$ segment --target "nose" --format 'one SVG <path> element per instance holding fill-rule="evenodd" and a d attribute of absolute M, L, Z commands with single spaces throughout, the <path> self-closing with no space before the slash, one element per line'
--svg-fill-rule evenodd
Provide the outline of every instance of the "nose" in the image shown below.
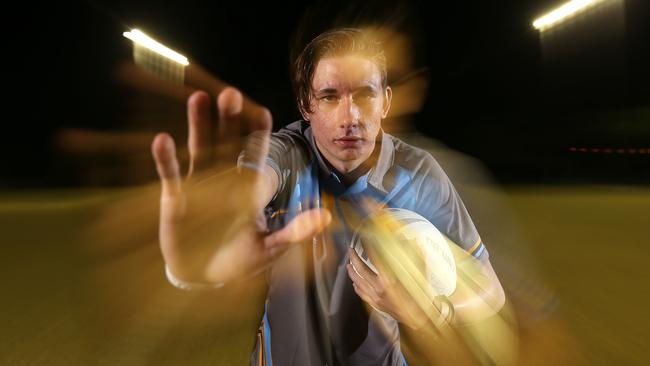
<path fill-rule="evenodd" d="M 354 128 L 358 127 L 360 119 L 360 111 L 359 107 L 355 104 L 351 96 L 342 99 L 339 108 L 339 115 L 340 127 L 345 128 Z"/>

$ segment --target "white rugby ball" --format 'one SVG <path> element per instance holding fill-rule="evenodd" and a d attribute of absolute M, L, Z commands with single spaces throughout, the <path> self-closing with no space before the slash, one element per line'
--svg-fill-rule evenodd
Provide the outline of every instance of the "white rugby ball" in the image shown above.
<path fill-rule="evenodd" d="M 386 208 L 370 215 L 354 233 L 351 246 L 358 256 L 374 273 L 378 273 L 377 269 L 370 261 L 364 249 L 364 245 L 371 245 L 376 246 L 374 252 L 378 254 L 383 263 L 388 263 L 388 267 L 400 267 L 393 272 L 398 273 L 406 268 L 417 268 L 424 276 L 434 294 L 448 296 L 456 290 L 456 266 L 453 255 L 447 240 L 432 223 L 420 215 L 410 210 L 395 208 Z M 414 276 L 407 276 L 413 280 Z"/>

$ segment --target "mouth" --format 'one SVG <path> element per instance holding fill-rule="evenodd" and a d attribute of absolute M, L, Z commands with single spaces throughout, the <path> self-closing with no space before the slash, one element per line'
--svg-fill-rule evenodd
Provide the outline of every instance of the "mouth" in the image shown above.
<path fill-rule="evenodd" d="M 334 144 L 344 147 L 355 147 L 359 146 L 363 144 L 365 140 L 361 137 L 355 136 L 343 136 L 345 137 L 338 138 L 334 140 Z"/>

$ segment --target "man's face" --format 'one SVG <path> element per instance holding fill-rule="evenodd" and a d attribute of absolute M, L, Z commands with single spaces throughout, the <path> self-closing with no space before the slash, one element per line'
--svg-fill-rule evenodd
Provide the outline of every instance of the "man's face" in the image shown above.
<path fill-rule="evenodd" d="M 390 106 L 391 92 L 390 88 L 383 90 L 380 70 L 374 62 L 362 56 L 347 55 L 321 59 L 317 64 L 312 83 L 312 99 L 311 106 L 312 112 L 303 116 L 310 121 L 317 147 L 327 161 L 342 173 L 348 173 L 356 168 L 372 154 L 381 125 L 381 120 L 386 117 Z"/>

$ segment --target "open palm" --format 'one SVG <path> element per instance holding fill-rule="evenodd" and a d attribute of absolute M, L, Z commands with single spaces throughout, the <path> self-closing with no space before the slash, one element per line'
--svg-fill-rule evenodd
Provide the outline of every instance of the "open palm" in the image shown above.
<path fill-rule="evenodd" d="M 298 243 L 322 230 L 330 222 L 330 214 L 322 210 L 310 210 L 301 214 L 281 230 L 273 233 L 267 232 L 262 213 L 277 187 L 277 175 L 264 164 L 268 151 L 272 119 L 268 110 L 244 99 L 241 93 L 233 88 L 225 88 L 217 98 L 218 123 L 215 130 L 211 117 L 212 103 L 208 94 L 200 91 L 193 93 L 188 100 L 188 145 L 190 162 L 187 177 L 183 180 L 173 138 L 165 133 L 158 134 L 152 144 L 152 152 L 161 182 L 160 221 L 159 234 L 162 253 L 169 270 L 176 278 L 186 282 L 209 284 L 227 283 L 258 273 L 293 244 Z M 241 151 L 242 163 L 237 169 L 234 162 Z"/>

